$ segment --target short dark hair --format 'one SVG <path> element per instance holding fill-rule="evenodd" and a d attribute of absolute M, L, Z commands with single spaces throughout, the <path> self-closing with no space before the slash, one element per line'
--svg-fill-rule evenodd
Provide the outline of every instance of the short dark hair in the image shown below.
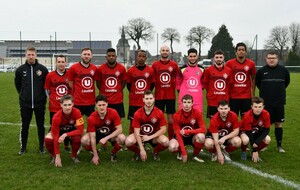
<path fill-rule="evenodd" d="M 92 53 L 92 49 L 88 47 L 84 47 L 86 48 L 83 48 L 81 52 L 86 51 L 91 51 Z"/>
<path fill-rule="evenodd" d="M 218 51 L 217 49 L 214 53 L 214 55 L 226 55 L 224 53 L 220 48 Z"/>
<path fill-rule="evenodd" d="M 252 106 L 253 104 L 253 103 L 260 104 L 258 103 L 263 103 L 264 106 L 264 99 L 260 97 L 255 96 L 255 97 L 252 98 Z"/>
<path fill-rule="evenodd" d="M 66 58 L 66 56 L 62 54 L 61 54 L 57 56 L 56 57 L 56 62 L 58 57 L 66 59 L 64 60 L 67 61 Z"/>
<path fill-rule="evenodd" d="M 150 90 L 146 90 L 144 93 L 144 98 L 146 94 L 147 95 L 151 95 L 150 94 L 154 95 L 152 91 Z"/>
<path fill-rule="evenodd" d="M 226 100 L 220 100 L 218 103 L 218 108 L 220 106 L 224 106 L 228 105 L 230 108 L 229 102 Z"/>
<path fill-rule="evenodd" d="M 113 48 L 108 48 L 106 53 L 112 52 L 116 52 L 117 51 Z"/>
<path fill-rule="evenodd" d="M 194 53 L 197 54 L 198 53 L 196 49 L 194 48 L 190 48 L 188 51 L 188 56 L 190 53 Z"/>
<path fill-rule="evenodd" d="M 37 52 L 36 48 L 31 46 L 32 47 L 27 47 L 25 51 L 25 53 L 28 51 L 34 51 L 36 53 Z"/>
<path fill-rule="evenodd" d="M 99 94 L 95 99 L 95 103 L 100 102 L 98 101 L 103 101 L 107 103 L 108 101 L 107 102 L 107 97 L 105 95 Z"/>
<path fill-rule="evenodd" d="M 186 100 L 192 100 L 193 103 L 193 98 L 190 94 L 186 94 L 182 97 L 181 101 Z"/>
<path fill-rule="evenodd" d="M 278 58 L 279 55 L 277 51 L 275 50 L 271 50 L 267 52 L 267 55 L 276 55 Z"/>
<path fill-rule="evenodd" d="M 244 47 L 246 52 L 247 52 L 247 48 L 245 43 L 241 42 L 237 43 L 237 44 L 235 48 L 236 53 L 238 49 L 238 47 L 243 46 Z"/>
<path fill-rule="evenodd" d="M 143 53 L 147 54 L 145 50 L 140 49 L 140 50 L 137 51 L 137 55 L 139 53 Z"/>
<path fill-rule="evenodd" d="M 72 100 L 70 101 L 74 102 L 74 99 L 72 95 L 71 94 L 67 94 L 65 95 L 60 98 L 60 101 L 61 105 L 64 101 L 68 100 Z"/>

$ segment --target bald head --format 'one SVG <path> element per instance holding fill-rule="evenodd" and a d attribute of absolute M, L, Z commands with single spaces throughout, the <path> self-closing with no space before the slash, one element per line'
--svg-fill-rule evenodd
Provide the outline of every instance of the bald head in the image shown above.
<path fill-rule="evenodd" d="M 169 56 L 170 52 L 170 50 L 169 46 L 168 46 L 164 44 L 165 45 L 162 45 L 160 49 L 161 59 L 163 60 L 167 60 Z"/>

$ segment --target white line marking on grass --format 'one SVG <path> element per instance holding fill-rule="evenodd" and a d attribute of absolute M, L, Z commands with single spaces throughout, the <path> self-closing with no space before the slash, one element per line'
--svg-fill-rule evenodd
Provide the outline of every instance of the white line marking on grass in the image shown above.
<path fill-rule="evenodd" d="M 0 122 L 0 125 L 8 125 L 17 126 L 21 126 L 21 123 L 16 123 L 4 122 Z M 45 125 L 45 128 L 48 128 L 50 126 Z M 31 125 L 30 123 L 30 126 L 36 127 L 36 125 Z"/>

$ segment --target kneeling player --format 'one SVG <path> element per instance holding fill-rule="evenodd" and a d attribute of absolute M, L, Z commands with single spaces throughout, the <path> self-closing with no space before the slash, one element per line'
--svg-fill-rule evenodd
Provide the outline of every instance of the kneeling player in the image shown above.
<path fill-rule="evenodd" d="M 239 133 L 239 124 L 237 115 L 234 112 L 230 111 L 229 103 L 225 100 L 221 100 L 218 104 L 218 112 L 211 118 L 210 123 L 206 137 L 205 143 L 205 147 L 208 151 L 212 153 L 212 157 L 211 160 L 214 161 L 218 160 L 219 164 L 224 164 L 224 161 L 231 161 L 229 153 L 235 150 L 241 146 L 241 140 L 238 135 Z"/>
<path fill-rule="evenodd" d="M 258 97 L 254 97 L 252 98 L 252 102 L 251 109 L 247 112 L 245 113 L 243 118 L 241 122 L 241 131 L 242 131 L 240 136 L 242 140 L 242 152 L 241 156 L 242 160 L 246 160 L 247 158 L 246 153 L 246 149 L 250 139 L 250 143 L 252 150 L 252 160 L 256 163 L 260 161 L 259 154 L 257 153 L 271 143 L 271 139 L 269 135 L 269 129 L 271 125 L 270 122 L 270 117 L 269 113 L 265 110 L 264 109 L 264 101 L 262 98 Z"/>
<path fill-rule="evenodd" d="M 182 101 L 182 108 L 174 114 L 174 121 L 173 126 L 176 137 L 170 140 L 169 149 L 172 152 L 181 152 L 181 157 L 179 153 L 177 158 L 182 160 L 183 162 L 187 162 L 187 153 L 185 145 L 191 145 L 194 147 L 193 158 L 196 161 L 200 162 L 204 162 L 198 155 L 204 145 L 205 139 L 205 132 L 206 130 L 204 121 L 201 112 L 193 108 L 193 96 L 187 94 L 182 97 L 181 103 Z"/>
<path fill-rule="evenodd" d="M 89 150 L 92 150 L 93 154 L 92 163 L 98 165 L 100 160 L 98 154 L 96 145 L 99 143 L 105 145 L 109 141 L 115 146 L 111 152 L 111 162 L 116 162 L 116 154 L 122 147 L 125 141 L 125 136 L 122 132 L 122 126 L 120 117 L 115 109 L 108 108 L 108 104 L 106 96 L 102 95 L 98 95 L 95 100 L 95 106 L 96 110 L 88 118 L 88 124 L 87 131 L 88 133 L 83 136 L 81 140 L 82 144 Z"/>
<path fill-rule="evenodd" d="M 147 155 L 143 145 L 143 143 L 150 143 L 154 147 L 155 147 L 152 153 L 154 160 L 159 161 L 160 159 L 158 153 L 164 150 L 169 146 L 169 142 L 168 138 L 164 135 L 166 131 L 166 125 L 167 123 L 163 113 L 161 110 L 154 106 L 154 101 L 155 101 L 153 93 L 148 89 L 144 94 L 143 100 L 144 106 L 136 111 L 134 115 L 132 125 L 134 129 L 134 133 L 129 135 L 126 140 L 125 144 L 128 149 L 134 152 L 133 160 L 138 160 L 140 156 L 142 160 L 145 161 L 147 160 Z M 136 142 L 139 146 L 137 148 Z"/>
<path fill-rule="evenodd" d="M 81 113 L 77 108 L 73 107 L 74 104 L 72 95 L 64 95 L 60 100 L 60 104 L 62 109 L 53 116 L 51 129 L 49 133 L 45 136 L 45 144 L 47 149 L 51 155 L 52 159 L 51 163 L 53 163 L 57 167 L 62 167 L 61 159 L 60 155 L 59 144 L 63 142 L 66 138 L 70 138 L 72 147 L 72 154 L 71 156 L 75 164 L 79 162 L 77 156 L 77 152 L 80 147 L 80 140 L 84 130 L 84 122 Z"/>

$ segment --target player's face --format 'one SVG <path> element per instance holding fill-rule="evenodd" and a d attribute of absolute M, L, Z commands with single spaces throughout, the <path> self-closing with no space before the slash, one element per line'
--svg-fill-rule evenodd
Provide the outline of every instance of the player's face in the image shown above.
<path fill-rule="evenodd" d="M 143 101 L 146 107 L 150 107 L 154 106 L 154 102 L 155 100 L 153 95 L 151 94 L 147 95 L 144 95 Z"/>
<path fill-rule="evenodd" d="M 247 53 L 245 47 L 243 46 L 239 46 L 237 49 L 236 56 L 241 59 L 245 57 L 246 57 Z"/>
<path fill-rule="evenodd" d="M 168 47 L 167 46 L 163 46 L 162 48 L 161 46 L 160 52 L 162 60 L 163 59 L 167 59 L 169 57 L 170 51 Z"/>
<path fill-rule="evenodd" d="M 263 103 L 253 103 L 251 107 L 252 107 L 253 113 L 256 115 L 260 115 L 262 111 L 264 108 L 264 107 Z"/>
<path fill-rule="evenodd" d="M 190 53 L 187 58 L 188 58 L 188 60 L 191 65 L 195 65 L 197 62 L 198 57 L 196 53 Z"/>
<path fill-rule="evenodd" d="M 116 62 L 117 57 L 115 52 L 108 52 L 106 56 L 107 62 L 112 65 Z"/>
<path fill-rule="evenodd" d="M 145 65 L 146 58 L 147 60 L 146 53 L 144 52 L 139 52 L 137 56 L 137 61 L 139 66 L 141 66 Z"/>
<path fill-rule="evenodd" d="M 221 117 L 226 117 L 228 114 L 230 110 L 229 106 L 227 105 L 223 105 L 225 106 L 220 105 L 219 107 L 218 105 L 218 112 L 219 112 Z"/>
<path fill-rule="evenodd" d="M 58 69 L 60 72 L 64 72 L 66 67 L 67 63 L 64 57 L 57 57 L 56 62 L 57 71 Z"/>
<path fill-rule="evenodd" d="M 224 55 L 220 54 L 216 54 L 215 56 L 214 54 L 214 62 L 217 67 L 222 66 L 224 63 Z"/>
<path fill-rule="evenodd" d="M 28 63 L 30 64 L 34 64 L 36 59 L 36 52 L 34 51 L 26 51 L 26 58 Z"/>
<path fill-rule="evenodd" d="M 81 55 L 82 61 L 83 63 L 88 64 L 91 62 L 92 56 L 92 52 L 89 50 L 86 50 L 82 51 Z"/>
<path fill-rule="evenodd" d="M 278 58 L 276 54 L 268 54 L 266 58 L 266 62 L 269 67 L 273 67 L 277 66 L 278 62 Z"/>
<path fill-rule="evenodd" d="M 182 102 L 183 109 L 186 113 L 187 112 L 191 111 L 193 105 L 193 101 L 190 99 L 183 99 Z"/>
<path fill-rule="evenodd" d="M 73 106 L 75 104 L 70 100 L 65 100 L 65 102 L 64 100 L 62 104 L 61 102 L 61 108 L 62 106 L 63 113 L 68 114 L 70 114 Z"/>
<path fill-rule="evenodd" d="M 105 114 L 107 110 L 108 103 L 104 101 L 98 101 L 95 106 L 98 113 L 101 114 Z"/>

